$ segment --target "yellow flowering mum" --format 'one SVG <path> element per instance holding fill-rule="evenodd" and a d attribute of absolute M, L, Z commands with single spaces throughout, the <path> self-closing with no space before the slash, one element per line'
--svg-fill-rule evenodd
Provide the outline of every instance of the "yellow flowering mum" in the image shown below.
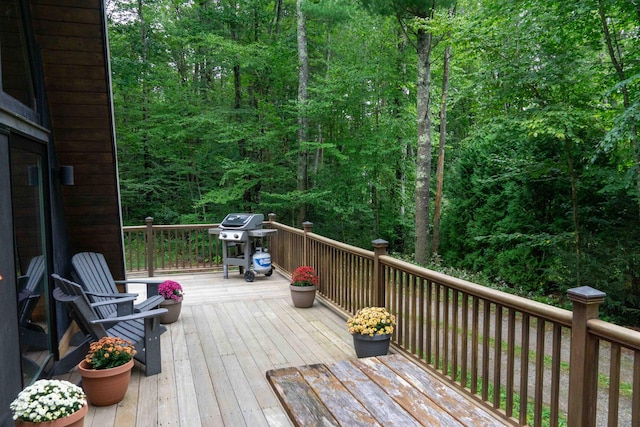
<path fill-rule="evenodd" d="M 358 311 L 355 316 L 348 319 L 347 324 L 348 329 L 351 334 L 359 334 L 372 336 L 376 335 L 391 334 L 393 333 L 396 322 L 395 316 L 391 314 L 383 307 L 365 307 Z"/>

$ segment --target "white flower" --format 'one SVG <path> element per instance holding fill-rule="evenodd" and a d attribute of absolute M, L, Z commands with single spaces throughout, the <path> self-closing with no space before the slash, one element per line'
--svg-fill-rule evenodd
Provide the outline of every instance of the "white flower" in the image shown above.
<path fill-rule="evenodd" d="M 42 422 L 55 420 L 69 415 L 75 412 L 87 404 L 83 390 L 79 387 L 69 382 L 61 380 L 39 380 L 19 393 L 16 399 L 10 404 L 10 408 L 13 412 L 13 419 L 34 422 Z"/>

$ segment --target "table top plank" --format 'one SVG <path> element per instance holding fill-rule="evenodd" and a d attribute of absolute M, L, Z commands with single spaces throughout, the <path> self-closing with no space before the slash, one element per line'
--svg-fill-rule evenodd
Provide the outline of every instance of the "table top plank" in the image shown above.
<path fill-rule="evenodd" d="M 433 401 L 444 410 L 451 414 L 462 423 L 467 426 L 488 427 L 493 427 L 499 425 L 505 425 L 503 421 L 493 416 L 488 412 L 478 406 L 462 396 L 460 392 L 447 385 L 420 367 L 413 363 L 407 363 L 407 359 L 399 355 L 391 355 L 380 359 L 382 363 L 389 367 L 408 381 L 418 390 L 428 397 L 433 396 L 438 396 Z"/>
<path fill-rule="evenodd" d="M 276 392 L 283 406 L 293 422 L 297 426 L 340 426 L 331 413 L 309 386 L 297 368 L 282 368 L 266 372 L 267 378 Z"/>
<path fill-rule="evenodd" d="M 393 399 L 417 420 L 425 425 L 434 426 L 449 426 L 453 427 L 462 426 L 459 422 L 448 413 L 444 411 L 440 408 L 403 378 L 390 369 L 376 358 L 364 358 L 354 361 L 354 365 L 358 367 L 362 372 L 375 382 L 388 393 L 391 398 Z"/>
<path fill-rule="evenodd" d="M 350 361 L 342 361 L 342 362 L 331 364 L 329 368 L 333 374 L 353 395 L 357 397 L 362 404 L 372 413 L 379 423 L 385 426 L 394 426 L 405 427 L 420 426 L 419 422 L 409 414 L 382 389 L 376 383 L 372 381 Z"/>
<path fill-rule="evenodd" d="M 381 426 L 372 415 L 344 386 L 329 370 L 326 366 L 318 364 L 313 365 L 303 366 L 298 368 L 304 379 L 310 386 L 327 408 L 333 415 L 340 425 L 358 427 Z"/>

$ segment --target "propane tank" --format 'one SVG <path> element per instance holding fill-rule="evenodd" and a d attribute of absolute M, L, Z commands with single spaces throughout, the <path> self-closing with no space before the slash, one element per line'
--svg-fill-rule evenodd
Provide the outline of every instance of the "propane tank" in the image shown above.
<path fill-rule="evenodd" d="M 253 255 L 253 269 L 258 272 L 267 272 L 271 270 L 271 258 L 269 253 L 263 252 L 260 251 Z"/>

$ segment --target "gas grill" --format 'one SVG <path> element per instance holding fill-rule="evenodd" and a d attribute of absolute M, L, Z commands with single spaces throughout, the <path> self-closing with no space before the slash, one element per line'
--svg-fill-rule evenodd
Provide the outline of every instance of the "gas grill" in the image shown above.
<path fill-rule="evenodd" d="M 228 266 L 238 266 L 240 274 L 244 274 L 246 282 L 253 282 L 256 272 L 270 277 L 273 272 L 270 256 L 264 244 L 264 238 L 277 232 L 277 230 L 261 228 L 265 217 L 261 214 L 241 213 L 233 213 L 226 216 L 217 228 L 210 228 L 208 233 L 218 235 L 219 240 L 222 244 L 224 278 L 228 279 Z"/>

